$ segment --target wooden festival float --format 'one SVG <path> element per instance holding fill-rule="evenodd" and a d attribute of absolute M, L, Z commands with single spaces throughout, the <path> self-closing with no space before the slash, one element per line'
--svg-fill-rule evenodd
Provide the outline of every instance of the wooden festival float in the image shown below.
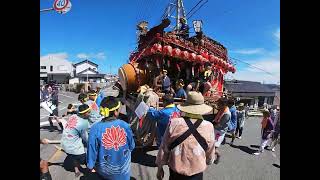
<path fill-rule="evenodd" d="M 185 38 L 179 34 L 179 19 L 186 15 L 177 16 L 177 21 L 176 28 L 171 31 L 165 32 L 164 29 L 170 26 L 171 21 L 165 17 L 160 24 L 152 28 L 148 31 L 146 28 L 146 22 L 144 21 L 138 24 L 136 28 L 140 31 L 138 43 L 138 46 L 134 52 L 130 54 L 129 62 L 120 67 L 118 72 L 120 84 L 123 92 L 128 102 L 133 102 L 128 104 L 133 113 L 137 105 L 138 90 L 140 86 L 147 85 L 153 88 L 154 80 L 160 73 L 165 68 L 173 86 L 179 79 L 184 79 L 185 87 L 197 79 L 201 79 L 207 67 L 212 71 L 209 81 L 201 83 L 210 83 L 209 87 L 203 93 L 206 103 L 213 104 L 223 95 L 223 91 L 224 75 L 229 72 L 235 73 L 236 69 L 229 59 L 227 50 L 224 46 L 201 31 L 199 31 L 193 36 Z M 155 134 L 155 130 L 153 125 L 149 125 L 147 130 L 143 133 L 137 136 L 141 145 L 152 144 Z M 182 3 L 182 0 L 177 0 L 177 3 Z M 139 127 L 137 126 L 136 132 L 138 132 Z M 162 94 L 159 92 L 160 100 Z"/>

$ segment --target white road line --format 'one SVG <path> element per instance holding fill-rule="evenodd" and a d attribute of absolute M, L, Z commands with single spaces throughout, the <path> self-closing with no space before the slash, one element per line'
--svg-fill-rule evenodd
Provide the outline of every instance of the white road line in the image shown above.
<path fill-rule="evenodd" d="M 77 98 L 66 95 L 60 93 L 59 95 L 64 96 L 70 98 L 75 99 Z"/>
<path fill-rule="evenodd" d="M 50 114 L 48 115 L 40 115 L 41 118 L 39 119 L 43 119 L 50 116 Z M 59 107 L 59 111 L 63 110 L 67 108 L 67 106 L 64 107 L 60 109 Z M 74 105 L 82 105 L 79 103 L 71 103 Z"/>

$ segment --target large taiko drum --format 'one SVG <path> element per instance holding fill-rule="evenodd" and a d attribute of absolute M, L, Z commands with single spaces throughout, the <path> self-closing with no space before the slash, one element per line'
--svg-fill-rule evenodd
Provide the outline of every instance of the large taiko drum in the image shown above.
<path fill-rule="evenodd" d="M 118 74 L 119 76 L 119 80 L 123 90 L 127 92 L 136 92 L 139 86 L 144 85 L 146 82 L 146 74 L 144 71 L 134 67 L 132 64 L 124 64 L 123 66 L 119 68 Z"/>

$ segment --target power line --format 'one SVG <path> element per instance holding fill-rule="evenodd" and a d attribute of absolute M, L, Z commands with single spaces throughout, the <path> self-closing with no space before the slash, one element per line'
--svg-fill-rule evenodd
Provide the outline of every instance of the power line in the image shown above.
<path fill-rule="evenodd" d="M 234 59 L 233 60 L 241 62 L 248 65 L 248 66 L 252 67 L 256 69 L 258 69 L 274 77 L 279 78 L 281 78 L 279 76 L 275 75 L 272 73 L 265 70 L 261 68 L 256 66 L 249 63 L 236 58 L 230 57 L 230 59 Z"/>
<path fill-rule="evenodd" d="M 203 5 L 204 5 L 209 1 L 207 0 L 205 2 L 200 5 L 198 9 L 197 9 L 188 17 L 186 18 L 189 19 L 197 12 L 197 11 L 201 9 Z M 202 1 L 203 0 L 199 1 L 202 2 Z M 189 14 L 191 12 L 190 10 Z"/>

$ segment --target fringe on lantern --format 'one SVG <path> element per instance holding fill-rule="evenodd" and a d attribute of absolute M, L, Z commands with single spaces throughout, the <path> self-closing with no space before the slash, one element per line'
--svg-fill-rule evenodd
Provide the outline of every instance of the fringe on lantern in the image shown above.
<path fill-rule="evenodd" d="M 179 64 L 177 62 L 176 67 L 179 72 L 181 71 Z"/>
<path fill-rule="evenodd" d="M 160 65 L 159 58 L 156 58 L 156 62 L 157 68 L 160 68 Z"/>
<path fill-rule="evenodd" d="M 192 71 L 191 69 L 192 73 L 192 77 L 194 77 L 194 66 L 192 66 Z"/>

